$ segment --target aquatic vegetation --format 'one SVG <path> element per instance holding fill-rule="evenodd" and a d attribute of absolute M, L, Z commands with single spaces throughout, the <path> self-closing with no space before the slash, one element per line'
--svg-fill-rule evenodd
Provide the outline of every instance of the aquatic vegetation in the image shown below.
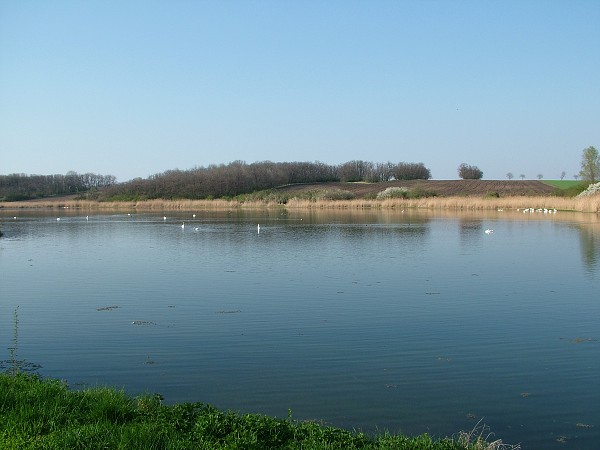
<path fill-rule="evenodd" d="M 8 349 L 10 358 L 6 360 L 0 360 L 0 369 L 9 374 L 14 375 L 25 372 L 30 373 L 34 373 L 42 367 L 41 365 L 37 364 L 18 358 L 18 329 L 19 321 L 18 314 L 19 306 L 17 306 L 14 311 L 13 316 L 13 334 L 12 345 Z"/>
<path fill-rule="evenodd" d="M 156 325 L 156 323 L 151 321 L 140 320 L 136 320 L 131 323 L 134 325 Z"/>
<path fill-rule="evenodd" d="M 100 307 L 95 310 L 100 311 L 109 311 L 120 308 L 119 306 L 113 305 L 114 306 Z"/>

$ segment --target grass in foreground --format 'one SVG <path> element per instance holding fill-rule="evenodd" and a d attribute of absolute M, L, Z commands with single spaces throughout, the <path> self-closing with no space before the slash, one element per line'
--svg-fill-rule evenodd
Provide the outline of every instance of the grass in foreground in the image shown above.
<path fill-rule="evenodd" d="M 37 376 L 22 374 L 0 374 L 0 449 L 231 449 L 412 449 L 419 450 L 492 449 L 509 448 L 499 441 L 488 443 L 481 434 L 461 433 L 456 440 L 450 439 L 434 440 L 427 435 L 411 437 L 387 434 L 371 437 L 364 434 L 320 425 L 313 422 L 300 422 L 290 419 L 278 419 L 260 415 L 223 412 L 209 405 L 198 403 L 188 403 L 171 406 L 162 405 L 160 399 L 151 396 L 129 397 L 123 391 L 101 387 L 72 392 L 64 382 L 56 380 L 42 380 Z"/>

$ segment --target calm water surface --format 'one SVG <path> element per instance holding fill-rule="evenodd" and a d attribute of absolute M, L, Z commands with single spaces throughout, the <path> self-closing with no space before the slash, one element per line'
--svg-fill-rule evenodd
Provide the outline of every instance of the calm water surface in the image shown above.
<path fill-rule="evenodd" d="M 498 213 L 458 214 L 403 212 L 219 211 L 169 212 L 165 214 L 101 214 L 61 211 L 60 216 L 21 211 L 0 211 L 0 310 L 0 359 L 7 359 L 14 339 L 14 312 L 18 305 L 18 358 L 41 366 L 41 375 L 67 379 L 73 387 L 106 384 L 123 387 L 132 394 L 160 392 L 168 403 L 198 401 L 242 412 L 258 412 L 285 418 L 290 408 L 295 419 L 319 419 L 331 425 L 373 432 L 377 430 L 443 436 L 470 429 L 481 419 L 497 437 L 526 449 L 596 449 L 600 438 L 600 222 L 596 215 Z"/>

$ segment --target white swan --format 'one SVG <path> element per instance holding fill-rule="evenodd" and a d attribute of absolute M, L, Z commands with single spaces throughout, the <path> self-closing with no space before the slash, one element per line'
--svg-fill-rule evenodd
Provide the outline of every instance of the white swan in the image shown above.
<path fill-rule="evenodd" d="M 486 229 L 485 232 L 487 234 L 491 234 L 495 231 L 492 229 Z"/>

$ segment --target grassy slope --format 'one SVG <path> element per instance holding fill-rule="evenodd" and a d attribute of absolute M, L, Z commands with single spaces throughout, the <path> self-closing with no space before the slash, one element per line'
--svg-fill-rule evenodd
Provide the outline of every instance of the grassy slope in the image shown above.
<path fill-rule="evenodd" d="M 0 449 L 212 449 L 429 449 L 444 450 L 486 448 L 487 443 L 479 441 L 477 448 L 464 433 L 460 442 L 449 439 L 433 440 L 426 435 L 411 438 L 402 436 L 385 434 L 372 438 L 362 434 L 316 424 L 249 414 L 245 415 L 220 411 L 208 405 L 200 404 L 162 405 L 159 399 L 149 396 L 130 398 L 121 391 L 108 388 L 93 388 L 80 391 L 70 391 L 65 383 L 55 380 L 42 380 L 36 376 L 0 374 Z"/>
<path fill-rule="evenodd" d="M 556 188 L 561 189 L 567 189 L 582 184 L 582 181 L 574 180 L 544 180 L 542 182 Z"/>

